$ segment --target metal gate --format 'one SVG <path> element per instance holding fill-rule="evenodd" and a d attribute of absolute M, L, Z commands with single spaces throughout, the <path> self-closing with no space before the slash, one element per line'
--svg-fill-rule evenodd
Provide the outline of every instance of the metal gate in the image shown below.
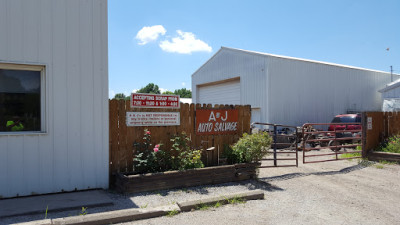
<path fill-rule="evenodd" d="M 260 123 L 256 122 L 251 125 L 252 129 L 257 129 L 256 124 L 263 128 L 259 128 L 260 130 L 267 131 L 273 139 L 272 148 L 273 149 L 268 151 L 272 154 L 268 157 L 261 160 L 266 161 L 273 162 L 273 165 L 262 165 L 258 168 L 283 167 L 298 167 L 298 149 L 297 144 L 299 140 L 299 134 L 297 126 L 278 125 L 280 124 Z M 282 163 L 280 162 L 290 162 L 288 163 Z"/>
<path fill-rule="evenodd" d="M 303 153 L 303 164 L 310 163 L 315 163 L 333 161 L 347 159 L 361 158 L 361 150 L 357 150 L 358 146 L 362 146 L 361 142 L 363 137 L 362 127 L 361 123 L 307 123 L 302 126 L 302 142 L 301 146 Z M 349 154 L 345 157 L 341 157 L 342 154 Z"/>

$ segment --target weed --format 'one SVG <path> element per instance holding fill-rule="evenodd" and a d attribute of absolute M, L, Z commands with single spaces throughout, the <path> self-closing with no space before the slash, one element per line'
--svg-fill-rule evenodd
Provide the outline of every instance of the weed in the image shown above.
<path fill-rule="evenodd" d="M 171 217 L 180 213 L 179 212 L 178 210 L 171 210 L 173 211 L 169 211 L 167 214 L 168 217 Z"/>
<path fill-rule="evenodd" d="M 390 137 L 382 143 L 381 144 L 378 150 L 381 151 L 385 152 L 400 153 L 400 134 L 398 134 L 391 137 Z"/>
<path fill-rule="evenodd" d="M 188 188 L 184 188 L 183 187 L 182 192 L 191 193 L 193 191 L 186 189 Z"/>
<path fill-rule="evenodd" d="M 378 169 L 383 169 L 385 167 L 382 165 L 378 164 L 374 166 Z"/>
<path fill-rule="evenodd" d="M 217 202 L 216 204 L 215 202 L 214 208 L 217 208 L 222 206 L 223 205 L 219 202 Z"/>
<path fill-rule="evenodd" d="M 87 214 L 87 207 L 82 207 L 81 212 L 80 211 L 79 215 L 83 216 Z"/>
<path fill-rule="evenodd" d="M 370 161 L 366 158 L 359 158 L 358 160 L 358 164 L 364 167 L 368 167 L 373 165 L 377 163 L 376 162 Z"/>
<path fill-rule="evenodd" d="M 45 213 L 45 218 L 43 219 L 47 219 L 48 211 L 48 205 L 47 205 Z"/>
<path fill-rule="evenodd" d="M 234 198 L 230 199 L 228 199 L 228 203 L 231 204 L 242 204 L 246 202 L 243 198 L 236 196 Z"/>
<path fill-rule="evenodd" d="M 398 163 L 384 160 L 380 160 L 379 163 L 385 165 L 394 165 Z"/>
<path fill-rule="evenodd" d="M 146 204 L 139 207 L 142 208 L 142 209 L 147 208 L 148 204 Z"/>
<path fill-rule="evenodd" d="M 208 210 L 210 207 L 210 205 L 209 205 L 202 203 L 195 208 L 198 210 Z"/>

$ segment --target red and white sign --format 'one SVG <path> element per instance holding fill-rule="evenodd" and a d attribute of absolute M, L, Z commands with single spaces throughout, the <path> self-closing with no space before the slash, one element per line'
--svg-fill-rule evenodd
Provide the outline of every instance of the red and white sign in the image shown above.
<path fill-rule="evenodd" d="M 127 112 L 126 115 L 126 125 L 129 126 L 176 126 L 180 125 L 180 113 L 178 112 Z"/>
<path fill-rule="evenodd" d="M 196 110 L 196 134 L 200 135 L 221 134 L 234 134 L 238 132 L 238 109 L 204 109 L 202 110 Z"/>
<path fill-rule="evenodd" d="M 131 107 L 134 108 L 180 108 L 180 99 L 179 95 L 166 95 L 152 94 L 132 93 L 131 98 Z"/>

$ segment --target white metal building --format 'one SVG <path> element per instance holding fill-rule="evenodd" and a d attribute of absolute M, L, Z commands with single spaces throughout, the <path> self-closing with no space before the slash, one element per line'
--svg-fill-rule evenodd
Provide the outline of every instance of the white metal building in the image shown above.
<path fill-rule="evenodd" d="M 192 100 L 196 103 L 229 104 L 249 104 L 252 108 L 252 121 L 293 125 L 301 125 L 307 122 L 322 123 L 330 122 L 335 115 L 350 112 L 356 112 L 370 110 L 381 110 L 382 100 L 378 90 L 384 87 L 390 81 L 391 77 L 389 73 L 347 66 L 276 55 L 223 47 L 192 75 Z"/>
<path fill-rule="evenodd" d="M 400 79 L 398 80 L 388 84 L 386 87 L 378 91 L 383 94 L 382 95 L 383 104 L 382 107 L 382 111 L 400 111 Z"/>
<path fill-rule="evenodd" d="M 108 187 L 108 154 L 108 79 L 107 0 L 86 0 L 82 1 L 60 0 L 0 0 L 0 177 L 0 198 Z"/>

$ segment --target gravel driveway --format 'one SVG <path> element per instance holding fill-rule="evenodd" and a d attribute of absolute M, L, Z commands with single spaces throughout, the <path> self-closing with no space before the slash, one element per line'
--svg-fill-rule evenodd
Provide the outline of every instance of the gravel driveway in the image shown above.
<path fill-rule="evenodd" d="M 115 205 L 111 207 L 91 208 L 87 209 L 87 213 L 92 213 L 131 208 L 150 208 L 158 206 L 174 204 L 179 201 L 186 201 L 218 196 L 257 189 L 265 191 L 265 200 L 250 201 L 244 204 L 228 205 L 209 209 L 183 213 L 170 217 L 163 217 L 126 223 L 124 224 L 188 224 L 192 225 L 233 224 L 383 224 L 400 224 L 400 165 L 385 165 L 370 163 L 360 163 L 356 160 L 342 160 L 338 161 L 314 164 L 305 164 L 299 163 L 299 168 L 291 167 L 260 169 L 259 181 L 250 181 L 217 185 L 212 185 L 183 189 L 176 189 L 127 195 L 122 195 L 111 192 L 106 192 L 113 200 Z M 0 219 L 0 224 L 8 224 L 43 219 L 43 215 L 32 215 L 28 216 Z M 81 214 L 81 209 L 68 211 L 49 213 L 48 218 L 56 218 Z"/>
<path fill-rule="evenodd" d="M 344 160 L 340 161 L 312 164 L 300 164 L 298 168 L 283 168 L 261 169 L 259 188 L 265 191 L 265 200 L 250 201 L 244 204 L 228 205 L 222 207 L 179 214 L 171 217 L 163 217 L 128 223 L 124 224 L 189 224 L 193 225 L 216 224 L 349 224 L 400 224 L 400 166 L 375 164 L 370 162 L 360 164 L 357 160 Z"/>

